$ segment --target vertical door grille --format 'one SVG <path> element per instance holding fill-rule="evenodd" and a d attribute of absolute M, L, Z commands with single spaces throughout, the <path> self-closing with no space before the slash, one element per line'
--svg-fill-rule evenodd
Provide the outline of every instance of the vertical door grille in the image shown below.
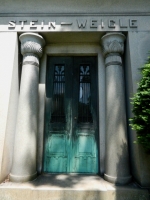
<path fill-rule="evenodd" d="M 55 65 L 54 71 L 53 86 L 53 98 L 51 119 L 51 123 L 56 122 L 65 122 L 65 105 L 64 101 L 65 95 L 65 66 L 63 65 Z"/>
<path fill-rule="evenodd" d="M 82 65 L 80 65 L 79 82 L 79 96 L 78 113 L 78 123 L 92 123 L 93 121 L 91 113 L 91 79 L 90 70 L 90 66 L 86 64 Z"/>

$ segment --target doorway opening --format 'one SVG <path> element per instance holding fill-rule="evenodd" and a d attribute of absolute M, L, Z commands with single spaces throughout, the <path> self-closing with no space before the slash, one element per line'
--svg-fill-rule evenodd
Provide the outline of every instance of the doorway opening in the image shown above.
<path fill-rule="evenodd" d="M 54 56 L 50 56 L 47 63 L 46 86 L 46 100 L 45 123 L 44 157 L 43 170 L 46 173 L 86 173 L 95 174 L 99 172 L 99 164 L 98 147 L 99 143 L 98 124 L 98 103 L 97 64 L 97 56 L 71 56 L 62 57 Z"/>

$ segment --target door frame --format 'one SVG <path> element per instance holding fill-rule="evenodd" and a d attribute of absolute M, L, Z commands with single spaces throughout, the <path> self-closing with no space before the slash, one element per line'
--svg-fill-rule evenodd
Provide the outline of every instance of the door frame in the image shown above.
<path fill-rule="evenodd" d="M 45 118 L 44 120 L 45 112 L 45 102 L 46 100 L 45 95 L 46 73 L 47 60 L 47 56 L 97 56 L 98 62 L 98 104 L 99 126 L 99 165 L 100 167 L 99 172 L 100 174 L 104 174 L 104 170 L 105 148 L 105 66 L 101 48 L 99 44 L 83 44 L 79 43 L 81 44 L 55 44 L 47 45 L 45 48 L 44 53 L 41 59 L 40 71 L 39 84 L 39 113 L 38 126 L 39 124 L 38 132 L 38 136 L 37 165 L 37 169 L 38 173 L 41 173 L 43 168 L 43 154 L 44 142 L 43 144 L 44 138 L 44 130 Z"/>

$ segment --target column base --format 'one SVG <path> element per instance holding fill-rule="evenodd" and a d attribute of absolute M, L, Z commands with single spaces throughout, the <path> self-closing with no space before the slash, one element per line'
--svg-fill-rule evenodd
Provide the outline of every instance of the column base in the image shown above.
<path fill-rule="evenodd" d="M 129 184 L 127 183 L 131 182 L 132 177 L 131 176 L 123 177 L 116 177 L 110 176 L 106 174 L 104 174 L 104 179 L 109 182 L 122 185 Z"/>
<path fill-rule="evenodd" d="M 23 176 L 19 176 L 11 174 L 10 175 L 10 181 L 15 182 L 25 182 L 33 180 L 37 177 L 37 171 L 35 174 Z"/>

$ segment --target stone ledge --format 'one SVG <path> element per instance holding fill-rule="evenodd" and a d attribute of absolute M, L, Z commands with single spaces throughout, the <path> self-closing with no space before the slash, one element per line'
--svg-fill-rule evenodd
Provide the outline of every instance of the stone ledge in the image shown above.
<path fill-rule="evenodd" d="M 107 182 L 99 176 L 95 175 L 87 175 L 67 174 L 69 175 L 63 174 L 60 175 L 56 174 L 51 175 L 43 175 L 39 176 L 36 180 L 30 182 L 24 183 L 16 183 L 8 182 L 0 184 L 0 199 L 3 200 L 149 200 L 149 195 L 148 190 L 141 189 L 132 183 L 126 186 L 116 186 L 112 184 Z"/>

